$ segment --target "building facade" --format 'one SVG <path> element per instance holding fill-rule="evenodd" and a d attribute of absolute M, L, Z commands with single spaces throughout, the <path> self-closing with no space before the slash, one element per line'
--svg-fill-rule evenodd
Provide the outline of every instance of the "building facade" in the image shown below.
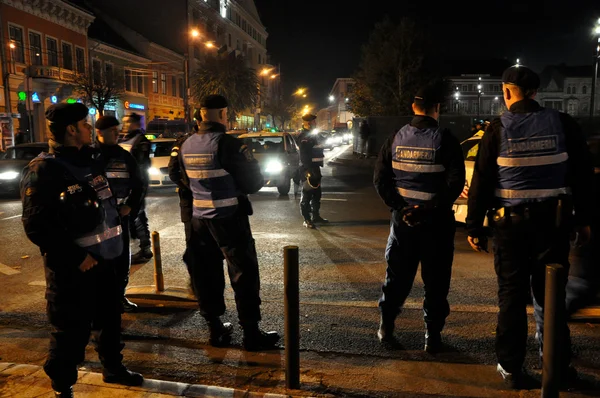
<path fill-rule="evenodd" d="M 348 105 L 352 92 L 354 84 L 354 79 L 350 78 L 337 78 L 329 94 L 329 100 L 330 106 L 317 112 L 317 125 L 321 129 L 326 130 L 330 130 L 347 128 L 352 129 L 352 121 L 355 116 L 350 110 Z"/>
<path fill-rule="evenodd" d="M 452 87 L 452 94 L 448 99 L 446 105 L 445 113 L 450 114 L 471 116 L 475 119 L 480 118 L 488 118 L 499 115 L 506 110 L 503 98 L 501 77 L 484 74 L 465 74 L 458 76 L 449 77 Z"/>
<path fill-rule="evenodd" d="M 87 29 L 94 19 L 92 14 L 67 2 L 60 0 L 0 0 L 0 39 L 2 46 L 2 61 L 3 91 L 0 103 L 5 115 L 19 115 L 10 119 L 15 134 L 23 134 L 26 141 L 42 141 L 47 139 L 45 111 L 51 104 L 69 99 L 71 95 L 71 82 L 77 73 L 86 73 L 88 69 L 88 46 Z M 4 123 L 3 134 L 4 142 L 8 141 L 4 135 L 8 123 Z"/>

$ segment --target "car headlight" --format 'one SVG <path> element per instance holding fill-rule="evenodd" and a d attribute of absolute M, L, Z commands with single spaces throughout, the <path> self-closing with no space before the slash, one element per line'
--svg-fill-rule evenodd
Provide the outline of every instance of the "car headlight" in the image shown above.
<path fill-rule="evenodd" d="M 282 171 L 283 169 L 283 164 L 279 161 L 277 160 L 273 160 L 268 162 L 265 171 L 268 173 L 278 173 Z"/>
<path fill-rule="evenodd" d="M 6 171 L 8 172 L 4 172 L 0 173 L 0 180 L 11 180 L 15 179 L 19 177 L 20 173 L 15 171 Z"/>
<path fill-rule="evenodd" d="M 159 175 L 160 173 L 159 169 L 158 169 L 154 167 L 150 167 L 148 170 L 148 173 L 151 175 Z"/>
<path fill-rule="evenodd" d="M 329 137 L 326 141 L 326 144 L 329 145 L 333 144 L 333 140 L 330 138 Z"/>

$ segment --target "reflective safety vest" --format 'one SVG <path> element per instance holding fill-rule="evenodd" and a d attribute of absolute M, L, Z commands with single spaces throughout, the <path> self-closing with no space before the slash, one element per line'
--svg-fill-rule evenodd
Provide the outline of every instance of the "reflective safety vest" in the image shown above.
<path fill-rule="evenodd" d="M 42 159 L 56 162 L 68 170 L 74 179 L 84 184 L 88 184 L 95 190 L 98 197 L 102 204 L 102 208 L 104 212 L 104 221 L 91 231 L 80 236 L 76 236 L 74 240 L 77 245 L 85 249 L 95 257 L 108 260 L 113 259 L 121 255 L 123 248 L 122 231 L 120 219 L 114 198 L 107 179 L 102 175 L 93 175 L 90 167 L 80 167 L 56 157 L 53 154 L 43 153 L 39 155 Z"/>
<path fill-rule="evenodd" d="M 136 135 L 129 139 L 121 142 L 119 144 L 122 148 L 131 153 L 133 149 L 138 143 L 141 139 L 143 135 L 141 134 L 136 134 Z"/>
<path fill-rule="evenodd" d="M 180 155 L 193 195 L 193 217 L 207 219 L 228 217 L 234 214 L 238 205 L 238 197 L 242 195 L 236 186 L 234 178 L 223 168 L 218 158 L 218 144 L 224 133 L 216 132 L 205 132 L 195 134 L 186 139 L 180 149 Z"/>
<path fill-rule="evenodd" d="M 321 145 L 316 145 L 312 147 L 312 163 L 315 165 L 323 167 L 324 165 L 324 151 Z"/>
<path fill-rule="evenodd" d="M 125 202 L 131 191 L 130 175 L 127 164 L 124 160 L 115 158 L 108 161 L 105 171 L 106 176 L 110 184 L 118 205 L 122 204 Z"/>
<path fill-rule="evenodd" d="M 558 111 L 549 109 L 531 113 L 517 113 L 505 112 L 501 117 L 502 124 L 500 150 L 497 162 L 499 169 L 499 176 L 495 194 L 500 204 L 505 207 L 515 206 L 523 203 L 547 200 L 571 192 L 566 183 L 568 153 L 566 151 L 564 132 Z"/>
<path fill-rule="evenodd" d="M 445 183 L 444 173 L 445 169 L 438 154 L 442 140 L 442 130 L 438 128 L 430 128 L 422 130 L 408 124 L 401 128 L 394 137 L 392 145 L 392 163 L 397 191 L 409 205 L 415 205 L 424 204 L 434 199 L 436 195 L 443 187 Z"/>

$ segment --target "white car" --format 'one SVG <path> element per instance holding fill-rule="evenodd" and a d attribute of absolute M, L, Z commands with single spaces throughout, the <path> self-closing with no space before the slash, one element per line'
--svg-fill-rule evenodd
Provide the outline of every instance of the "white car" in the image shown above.
<path fill-rule="evenodd" d="M 150 141 L 151 149 L 150 157 L 151 162 L 151 166 L 148 170 L 149 176 L 149 187 L 157 187 L 172 186 L 176 185 L 170 180 L 168 173 L 168 165 L 172 149 L 176 141 L 174 138 L 158 138 Z"/>
<path fill-rule="evenodd" d="M 475 159 L 479 148 L 479 144 L 483 135 L 483 131 L 480 131 L 461 143 L 465 160 L 466 177 L 464 188 L 460 196 L 455 202 L 453 206 L 456 222 L 465 223 L 467 214 L 467 204 L 468 194 L 473 174 Z M 487 226 L 487 217 L 484 222 Z"/>

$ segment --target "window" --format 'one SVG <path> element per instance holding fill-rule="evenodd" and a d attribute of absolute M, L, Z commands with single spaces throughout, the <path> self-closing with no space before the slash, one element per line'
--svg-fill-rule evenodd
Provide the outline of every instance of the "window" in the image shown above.
<path fill-rule="evenodd" d="M 500 91 L 499 86 L 500 85 L 494 85 L 493 87 L 493 91 L 495 92 L 499 92 Z"/>
<path fill-rule="evenodd" d="M 195 10 L 193 10 L 192 15 L 192 20 L 194 25 L 198 25 L 200 20 L 200 15 L 199 11 Z"/>
<path fill-rule="evenodd" d="M 182 78 L 180 78 L 179 81 L 179 97 L 182 98 L 183 98 L 184 94 L 184 82 Z"/>
<path fill-rule="evenodd" d="M 468 90 L 468 86 L 466 85 L 462 85 L 462 90 L 463 92 L 467 92 Z"/>
<path fill-rule="evenodd" d="M 158 72 L 153 71 L 152 74 L 152 92 L 154 93 L 158 93 Z"/>
<path fill-rule="evenodd" d="M 41 35 L 33 32 L 29 32 L 30 57 L 30 61 L 32 65 L 42 65 L 42 54 Z"/>
<path fill-rule="evenodd" d="M 246 19 L 242 20 L 242 28 L 245 32 L 247 27 L 246 23 L 246 20 L 244 20 Z"/>
<path fill-rule="evenodd" d="M 46 44 L 48 55 L 48 65 L 53 67 L 57 67 L 59 66 L 58 57 L 58 49 L 57 40 L 49 37 L 46 37 Z"/>
<path fill-rule="evenodd" d="M 196 59 L 200 59 L 200 50 L 198 46 L 194 46 L 194 58 Z"/>
<path fill-rule="evenodd" d="M 571 94 L 571 87 L 567 87 L 567 94 Z"/>
<path fill-rule="evenodd" d="M 113 64 L 111 63 L 105 62 L 105 78 L 106 82 L 108 85 L 112 84 L 113 80 L 113 69 L 114 71 Z"/>
<path fill-rule="evenodd" d="M 258 54 L 258 64 L 262 64 L 262 59 L 261 54 Z"/>
<path fill-rule="evenodd" d="M 143 94 L 144 92 L 144 84 L 143 77 L 141 73 L 138 73 L 136 74 L 137 78 L 137 91 L 138 93 Z"/>
<path fill-rule="evenodd" d="M 577 88 L 574 86 L 572 89 L 572 94 L 577 94 Z"/>
<path fill-rule="evenodd" d="M 291 136 L 287 136 L 287 150 L 291 153 L 296 153 L 297 151 L 296 145 L 292 137 Z"/>
<path fill-rule="evenodd" d="M 92 64 L 92 70 L 93 84 L 95 85 L 99 85 L 101 84 L 102 76 L 101 61 L 98 59 L 93 59 Z"/>
<path fill-rule="evenodd" d="M 125 70 L 124 74 L 125 76 L 125 90 L 131 92 L 132 90 L 132 74 L 130 70 L 126 69 Z"/>
<path fill-rule="evenodd" d="M 226 8 L 227 15 L 226 13 L 226 18 L 230 20 L 234 20 L 232 18 L 232 10 L 230 6 Z"/>
<path fill-rule="evenodd" d="M 587 86 L 583 86 L 582 89 L 582 94 L 587 94 Z"/>
<path fill-rule="evenodd" d="M 76 47 L 76 64 L 77 72 L 80 73 L 85 73 L 85 50 L 82 48 Z"/>
<path fill-rule="evenodd" d="M 166 74 L 162 73 L 161 74 L 161 94 L 167 94 L 167 87 Z"/>
<path fill-rule="evenodd" d="M 15 45 L 15 49 L 11 49 L 12 55 L 14 61 L 20 63 L 24 63 L 24 51 L 23 34 L 23 30 L 19 27 L 9 25 L 9 38 L 11 43 Z"/>
<path fill-rule="evenodd" d="M 178 96 L 177 95 L 177 80 L 175 76 L 172 76 L 171 83 L 171 95 L 174 97 Z"/>
<path fill-rule="evenodd" d="M 232 45 L 232 35 L 230 34 L 228 34 L 228 46 L 231 47 Z"/>
<path fill-rule="evenodd" d="M 240 48 L 240 43 L 239 39 L 236 39 L 236 48 L 239 52 Z"/>
<path fill-rule="evenodd" d="M 64 69 L 73 70 L 73 59 L 72 48 L 71 44 L 70 44 L 63 42 L 62 45 L 62 66 Z"/>

